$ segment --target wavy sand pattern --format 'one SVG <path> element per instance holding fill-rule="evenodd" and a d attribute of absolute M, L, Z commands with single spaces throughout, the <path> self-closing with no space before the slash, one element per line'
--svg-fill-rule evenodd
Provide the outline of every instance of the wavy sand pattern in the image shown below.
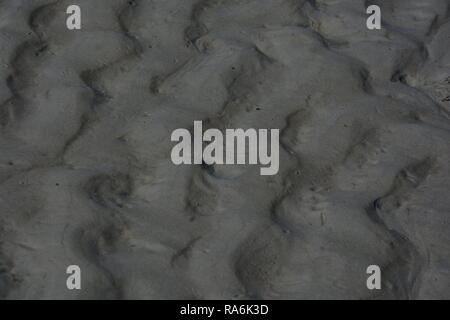
<path fill-rule="evenodd" d="M 332 0 L 2 0 L 0 4 L 0 298 L 18 299 L 135 299 L 307 299 L 330 298 L 359 299 L 411 299 L 450 298 L 450 29 L 450 5 L 448 0 Z M 170 159 L 170 133 L 177 128 L 191 128 L 195 119 L 212 128 L 280 128 L 280 172 L 274 176 L 260 176 L 258 166 L 174 166 Z M 365 8 L 372 3 L 382 7 L 383 30 L 367 30 Z M 82 31 L 66 30 L 66 7 L 76 2 L 82 9 Z M 65 269 L 73 263 L 82 268 L 83 290 L 67 290 Z M 375 263 L 382 268 L 382 291 L 366 289 L 366 267 Z"/>

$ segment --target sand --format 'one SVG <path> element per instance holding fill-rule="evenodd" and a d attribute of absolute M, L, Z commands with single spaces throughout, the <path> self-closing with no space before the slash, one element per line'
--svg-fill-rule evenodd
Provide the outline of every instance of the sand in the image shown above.
<path fill-rule="evenodd" d="M 0 298 L 7 299 L 450 299 L 450 3 L 446 0 L 133 0 L 62 0 L 2 0 L 0 6 Z M 172 130 L 192 127 L 196 119 L 211 128 L 233 128 L 280 129 L 280 170 L 276 176 L 261 176 L 255 165 L 174 165 L 170 159 Z M 367 30 L 366 6 L 377 3 L 382 9 L 382 30 Z M 66 29 L 66 7 L 77 3 L 82 9 L 82 30 Z M 82 270 L 82 290 L 66 289 L 66 267 L 77 264 Z M 368 290 L 366 267 L 377 264 L 382 269 L 382 290 Z"/>

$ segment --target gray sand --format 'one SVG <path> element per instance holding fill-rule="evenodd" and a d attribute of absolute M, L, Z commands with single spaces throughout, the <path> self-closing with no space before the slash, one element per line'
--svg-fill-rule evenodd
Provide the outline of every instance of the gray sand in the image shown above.
<path fill-rule="evenodd" d="M 290 299 L 450 299 L 450 7 L 449 0 L 133 0 L 6 0 L 0 1 L 0 297 L 8 299 L 229 299 L 233 298 Z M 280 172 L 273 176 L 260 176 L 258 166 L 174 166 L 171 161 L 171 132 L 177 128 L 191 128 L 196 119 L 213 128 L 280 128 Z M 367 4 L 381 5 L 383 22 L 381 31 L 366 29 Z M 66 29 L 66 7 L 76 3 L 82 8 L 82 30 Z M 82 269 L 82 290 L 66 289 L 66 267 L 77 264 Z M 382 269 L 382 290 L 368 290 L 366 268 L 374 263 Z"/>

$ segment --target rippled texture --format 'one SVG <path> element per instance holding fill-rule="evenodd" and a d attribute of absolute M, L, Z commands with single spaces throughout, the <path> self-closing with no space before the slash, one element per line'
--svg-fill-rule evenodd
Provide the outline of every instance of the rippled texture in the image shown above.
<path fill-rule="evenodd" d="M 11 299 L 228 299 L 232 298 L 291 299 L 415 299 L 450 298 L 450 6 L 448 0 L 305 0 L 76 0 L 82 11 L 82 31 L 68 31 L 65 10 L 74 1 L 24 0 L 2 0 L 0 10 L 0 297 Z M 280 128 L 280 172 L 275 176 L 259 176 L 259 166 L 173 166 L 170 157 L 170 133 L 177 128 L 192 128 L 194 120 L 202 120 L 206 128 Z M 373 263 L 382 268 L 382 291 L 366 289 L 366 268 Z M 382 30 L 366 29 L 366 6 L 378 3 L 382 11 Z M 82 271 L 82 291 L 66 289 L 66 266 L 78 264 Z"/>

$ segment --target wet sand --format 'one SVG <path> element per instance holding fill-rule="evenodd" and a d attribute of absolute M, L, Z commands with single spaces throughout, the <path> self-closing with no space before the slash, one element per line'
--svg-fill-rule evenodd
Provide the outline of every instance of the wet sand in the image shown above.
<path fill-rule="evenodd" d="M 450 6 L 447 0 L 373 0 L 382 10 L 382 30 L 367 30 L 366 0 L 134 0 L 87 0 L 67 1 L 33 0 L 2 0 L 0 4 L 0 298 L 9 299 L 450 299 Z M 280 129 L 280 169 L 276 176 L 260 176 L 258 165 L 175 166 L 170 159 L 172 130 L 190 128 L 197 119 L 209 128 Z M 76 2 L 82 9 L 82 30 L 66 29 L 66 8 Z M 66 289 L 67 265 L 79 265 L 82 271 L 82 290 Z M 374 263 L 382 269 L 382 290 L 368 290 L 366 268 Z"/>

